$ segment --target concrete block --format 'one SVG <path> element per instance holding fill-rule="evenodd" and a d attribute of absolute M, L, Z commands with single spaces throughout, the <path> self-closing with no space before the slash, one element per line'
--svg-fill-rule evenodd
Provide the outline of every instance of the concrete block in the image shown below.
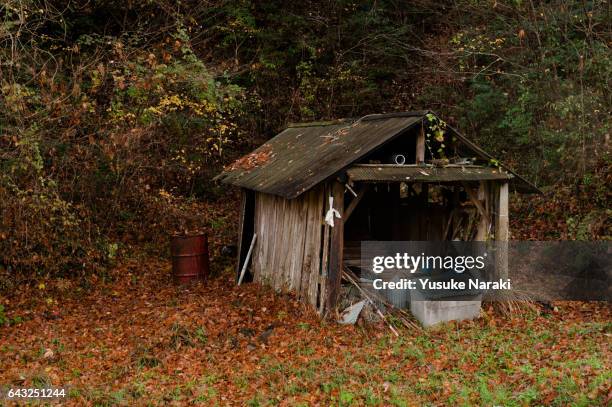
<path fill-rule="evenodd" d="M 458 298 L 457 299 L 449 298 L 443 301 L 438 301 L 426 300 L 419 291 L 412 291 L 410 301 L 410 309 L 412 313 L 425 328 L 440 323 L 454 320 L 461 321 L 459 320 L 473 319 L 479 316 L 481 307 L 481 299 L 482 295 Z"/>

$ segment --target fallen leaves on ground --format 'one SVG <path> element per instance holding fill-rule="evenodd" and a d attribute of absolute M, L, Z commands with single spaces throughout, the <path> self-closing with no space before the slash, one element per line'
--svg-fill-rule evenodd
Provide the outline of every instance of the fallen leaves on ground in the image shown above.
<path fill-rule="evenodd" d="M 203 283 L 180 288 L 172 284 L 168 261 L 148 258 L 125 263 L 105 279 L 96 280 L 89 288 L 76 281 L 47 280 L 44 287 L 26 287 L 12 297 L 1 299 L 11 324 L 0 329 L 0 385 L 27 387 L 50 385 L 70 387 L 70 397 L 63 402 L 69 405 L 185 405 L 193 402 L 226 405 L 296 405 L 366 405 L 470 404 L 491 405 L 568 404 L 603 405 L 610 400 L 610 311 L 607 305 L 594 303 L 560 303 L 551 314 L 528 312 L 510 318 L 485 311 L 479 320 L 448 324 L 430 331 L 403 331 L 399 340 L 391 336 L 384 325 L 367 327 L 343 326 L 320 320 L 315 313 L 289 295 L 276 294 L 261 285 L 247 284 L 237 287 L 228 273 Z"/>

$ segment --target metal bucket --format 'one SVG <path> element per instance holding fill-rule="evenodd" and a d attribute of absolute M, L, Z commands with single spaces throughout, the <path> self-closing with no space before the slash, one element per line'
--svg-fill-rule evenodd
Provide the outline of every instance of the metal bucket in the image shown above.
<path fill-rule="evenodd" d="M 173 275 L 176 283 L 188 283 L 200 279 L 206 279 L 209 274 L 209 263 L 208 240 L 205 234 L 190 236 L 172 236 L 170 244 L 171 248 L 172 264 Z"/>

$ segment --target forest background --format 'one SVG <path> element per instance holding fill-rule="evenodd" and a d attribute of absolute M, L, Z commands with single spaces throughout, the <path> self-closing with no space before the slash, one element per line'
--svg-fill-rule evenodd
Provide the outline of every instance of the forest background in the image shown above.
<path fill-rule="evenodd" d="M 169 232 L 207 229 L 211 236 L 213 257 L 218 255 L 220 245 L 233 243 L 237 214 L 237 192 L 210 181 L 224 166 L 282 130 L 288 123 L 358 116 L 373 113 L 430 109 L 543 189 L 544 196 L 512 196 L 512 239 L 610 240 L 611 230 L 610 187 L 611 37 L 610 3 L 605 1 L 470 0 L 448 1 L 283 1 L 107 0 L 101 1 L 3 0 L 0 13 L 0 290 L 43 277 L 102 275 L 119 260 L 138 251 L 157 254 L 166 252 Z"/>

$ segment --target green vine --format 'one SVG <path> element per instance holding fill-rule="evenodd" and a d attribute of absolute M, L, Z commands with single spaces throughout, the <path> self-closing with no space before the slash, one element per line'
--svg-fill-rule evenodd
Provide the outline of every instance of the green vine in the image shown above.
<path fill-rule="evenodd" d="M 426 125 L 424 126 L 426 138 L 426 145 L 429 150 L 432 157 L 436 157 L 432 149 L 431 142 L 432 138 L 440 144 L 436 151 L 439 158 L 446 158 L 446 154 L 445 152 L 446 146 L 445 142 L 447 133 L 447 123 L 431 113 L 428 113 L 425 117 L 427 121 Z"/>

